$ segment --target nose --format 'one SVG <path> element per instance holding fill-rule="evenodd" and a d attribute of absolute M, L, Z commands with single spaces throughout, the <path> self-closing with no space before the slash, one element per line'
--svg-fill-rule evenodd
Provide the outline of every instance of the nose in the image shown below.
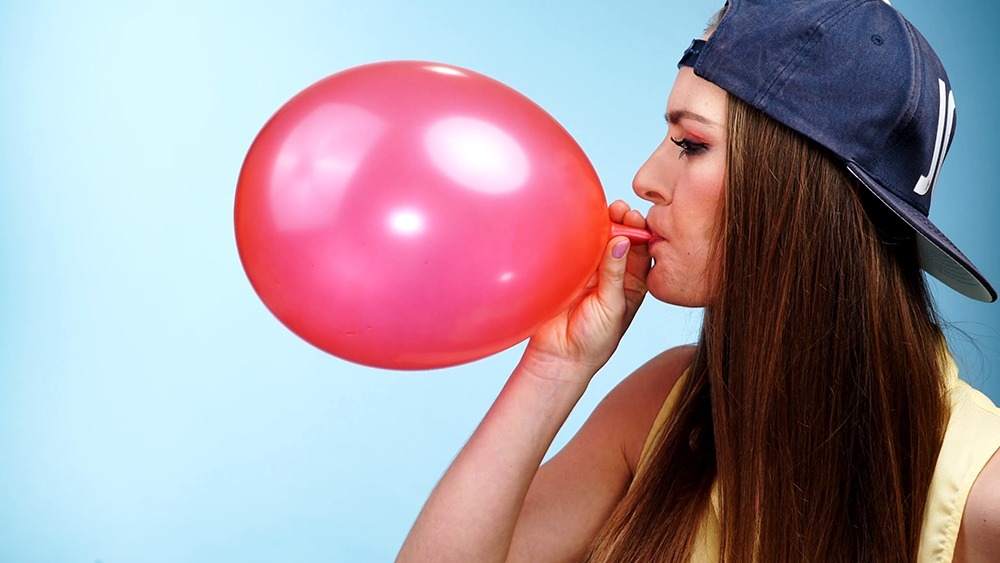
<path fill-rule="evenodd" d="M 670 202 L 671 191 L 668 187 L 665 167 L 663 165 L 662 144 L 645 162 L 635 174 L 632 185 L 634 192 L 641 198 L 654 204 L 666 204 Z"/>

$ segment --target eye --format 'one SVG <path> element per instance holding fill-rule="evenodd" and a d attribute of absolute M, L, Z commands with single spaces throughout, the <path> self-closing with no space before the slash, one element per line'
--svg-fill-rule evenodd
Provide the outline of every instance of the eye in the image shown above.
<path fill-rule="evenodd" d="M 684 139 L 677 140 L 670 136 L 670 141 L 672 142 L 681 149 L 679 157 L 690 156 L 695 156 L 707 150 L 708 145 L 704 143 L 700 143 Z"/>

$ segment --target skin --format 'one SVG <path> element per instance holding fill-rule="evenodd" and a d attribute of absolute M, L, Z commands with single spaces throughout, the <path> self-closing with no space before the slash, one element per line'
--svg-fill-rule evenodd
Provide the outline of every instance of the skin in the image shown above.
<path fill-rule="evenodd" d="M 599 270 L 572 306 L 539 329 L 496 401 L 432 493 L 400 551 L 397 561 L 578 561 L 633 479 L 645 439 L 663 402 L 694 356 L 692 347 L 673 348 L 657 356 L 623 380 L 600 404 L 566 447 L 540 468 L 541 462 L 557 432 L 595 374 L 611 356 L 648 290 L 658 300 L 685 306 L 706 306 L 714 278 L 709 251 L 722 199 L 725 164 L 725 92 L 685 68 L 680 71 L 667 104 L 668 134 L 635 176 L 633 187 L 638 195 L 653 204 L 647 219 L 620 200 L 608 207 L 611 221 L 650 229 L 655 235 L 647 247 L 630 248 L 626 238 L 617 236 L 608 243 Z M 970 562 L 997 560 L 1000 553 L 1000 458 L 995 455 L 974 485 L 963 519 L 955 561 Z"/>
<path fill-rule="evenodd" d="M 633 183 L 634 193 L 653 204 L 647 215 L 647 226 L 654 235 L 647 248 L 655 262 L 647 279 L 648 291 L 659 300 L 683 306 L 697 307 L 706 305 L 715 275 L 709 263 L 711 244 L 717 229 L 719 211 L 722 200 L 726 157 L 726 93 L 719 87 L 694 75 L 691 68 L 683 67 L 679 72 L 667 106 L 668 134 L 637 173 Z"/>
<path fill-rule="evenodd" d="M 965 508 L 954 554 L 954 563 L 986 563 L 1000 560 L 1000 450 L 992 457 L 975 481 L 969 495 Z"/>

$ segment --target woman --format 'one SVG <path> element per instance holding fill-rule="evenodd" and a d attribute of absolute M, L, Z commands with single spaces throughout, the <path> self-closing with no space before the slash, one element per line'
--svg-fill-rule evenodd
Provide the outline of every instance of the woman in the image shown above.
<path fill-rule="evenodd" d="M 653 205 L 646 218 L 620 201 L 610 205 L 611 220 L 650 229 L 654 236 L 646 248 L 632 248 L 621 236 L 610 241 L 594 282 L 571 308 L 539 329 L 498 399 L 429 498 L 400 553 L 400 561 L 689 561 L 952 561 L 1000 561 L 1000 409 L 957 379 L 920 268 L 970 297 L 993 302 L 997 295 L 979 272 L 927 219 L 928 201 L 954 129 L 954 104 L 945 72 L 925 40 L 886 2 L 878 0 L 817 0 L 810 2 L 732 0 L 704 40 L 695 41 L 684 56 L 667 104 L 668 136 L 635 176 L 634 191 Z M 566 448 L 539 469 L 548 446 L 592 377 L 609 358 L 647 291 L 664 302 L 706 308 L 698 345 L 666 351 L 633 373 L 605 398 Z"/>

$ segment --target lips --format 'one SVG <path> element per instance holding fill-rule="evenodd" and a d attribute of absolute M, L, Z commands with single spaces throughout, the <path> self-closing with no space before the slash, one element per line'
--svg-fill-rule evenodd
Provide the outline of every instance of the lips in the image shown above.
<path fill-rule="evenodd" d="M 654 205 L 649 210 L 646 215 L 646 223 L 645 228 L 651 233 L 651 237 L 647 244 L 650 246 L 662 240 L 665 240 L 665 238 L 658 228 L 662 226 L 664 217 L 662 216 L 666 210 L 660 206 Z"/>
<path fill-rule="evenodd" d="M 647 229 L 651 232 L 651 237 L 647 243 L 647 246 L 651 246 L 661 241 L 665 240 L 657 231 L 649 227 L 647 223 Z"/>

